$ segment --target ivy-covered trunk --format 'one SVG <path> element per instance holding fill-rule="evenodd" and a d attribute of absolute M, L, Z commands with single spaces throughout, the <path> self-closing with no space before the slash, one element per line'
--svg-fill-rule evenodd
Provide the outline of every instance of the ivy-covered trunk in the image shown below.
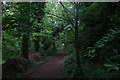
<path fill-rule="evenodd" d="M 29 35 L 24 34 L 22 37 L 22 45 L 21 50 L 22 56 L 28 60 L 29 60 L 28 56 L 28 52 L 29 44 L 28 46 L 29 42 Z"/>

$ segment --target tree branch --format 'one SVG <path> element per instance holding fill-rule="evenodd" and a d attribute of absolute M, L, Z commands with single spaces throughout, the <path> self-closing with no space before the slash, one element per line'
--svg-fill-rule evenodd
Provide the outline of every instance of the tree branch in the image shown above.
<path fill-rule="evenodd" d="M 64 6 L 62 2 L 60 2 L 61 6 L 67 11 L 71 13 L 73 16 L 74 14 Z"/>
<path fill-rule="evenodd" d="M 74 27 L 74 25 L 71 20 L 68 13 L 69 10 L 61 3 L 63 2 L 60 2 L 60 3 L 64 10 L 67 14 L 69 23 Z"/>

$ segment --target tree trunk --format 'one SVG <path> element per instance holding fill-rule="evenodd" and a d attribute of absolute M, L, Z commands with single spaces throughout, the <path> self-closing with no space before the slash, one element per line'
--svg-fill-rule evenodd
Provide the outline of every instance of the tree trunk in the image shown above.
<path fill-rule="evenodd" d="M 36 37 L 36 40 L 34 41 L 35 47 L 35 52 L 38 52 L 39 50 L 39 37 Z"/>
<path fill-rule="evenodd" d="M 76 6 L 76 11 L 75 24 L 75 42 L 76 54 L 76 58 L 77 66 L 79 67 L 80 64 L 79 59 L 79 39 L 78 35 L 79 37 L 78 32 L 78 13 L 77 4 Z"/>
<path fill-rule="evenodd" d="M 28 55 L 28 49 L 29 45 L 28 47 L 29 41 L 29 36 L 25 34 L 24 34 L 22 38 L 22 49 L 21 47 L 22 56 L 28 60 L 29 60 Z"/>
<path fill-rule="evenodd" d="M 53 42 L 53 49 L 54 53 L 56 53 L 56 49 L 55 42 Z"/>
<path fill-rule="evenodd" d="M 79 3 L 76 3 L 76 10 L 75 23 L 75 40 L 76 54 L 76 61 L 77 65 L 76 70 L 76 75 L 78 75 L 80 76 L 78 77 L 84 78 L 84 72 L 80 63 L 79 49 L 80 48 L 79 45 L 79 34 L 78 21 L 78 13 L 79 7 Z M 79 74 L 80 74 L 81 75 L 79 75 Z M 76 76 L 76 77 L 77 77 L 78 76 Z"/>

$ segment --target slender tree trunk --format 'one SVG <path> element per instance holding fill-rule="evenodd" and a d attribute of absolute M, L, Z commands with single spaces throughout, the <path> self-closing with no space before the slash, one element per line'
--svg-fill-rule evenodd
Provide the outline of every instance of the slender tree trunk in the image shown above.
<path fill-rule="evenodd" d="M 29 41 L 29 36 L 25 34 L 24 34 L 22 38 L 22 49 L 21 47 L 22 56 L 28 60 L 29 60 L 28 55 L 28 49 L 29 45 L 28 47 Z"/>
<path fill-rule="evenodd" d="M 78 35 L 79 37 L 78 32 L 78 9 L 76 5 L 76 11 L 75 24 L 75 41 L 76 53 L 76 58 L 77 66 L 79 67 L 80 64 L 79 59 L 79 39 Z"/>
<path fill-rule="evenodd" d="M 86 78 L 84 77 L 84 72 L 80 63 L 79 49 L 80 47 L 79 47 L 79 28 L 78 27 L 79 24 L 78 24 L 78 10 L 79 10 L 79 3 L 76 3 L 76 16 L 75 16 L 75 47 L 76 47 L 76 63 L 77 63 L 77 68 L 76 68 L 76 71 L 77 71 L 76 75 L 79 75 L 79 77 L 81 77 L 81 78 Z M 81 74 L 79 75 L 79 74 Z M 81 75 L 81 76 L 80 76 Z"/>
<path fill-rule="evenodd" d="M 55 39 L 53 39 L 53 50 L 55 54 L 56 52 L 56 48 L 55 43 Z"/>
<path fill-rule="evenodd" d="M 35 47 L 35 52 L 38 52 L 39 50 L 39 45 L 40 47 L 39 43 L 39 39 L 40 41 L 39 37 L 35 37 L 38 38 L 34 41 Z"/>

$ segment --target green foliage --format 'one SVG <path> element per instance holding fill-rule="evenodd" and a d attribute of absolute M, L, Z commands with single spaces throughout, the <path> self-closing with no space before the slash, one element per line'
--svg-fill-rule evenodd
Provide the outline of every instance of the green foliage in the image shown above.
<path fill-rule="evenodd" d="M 87 49 L 86 53 L 89 57 L 90 55 L 91 54 L 96 55 L 94 54 L 99 55 L 99 58 L 101 56 L 106 58 L 106 56 L 104 56 L 106 52 L 109 52 L 107 51 L 105 52 L 101 54 L 102 53 L 98 54 L 100 53 L 96 53 L 96 51 L 104 50 L 108 50 L 112 51 L 108 54 L 110 55 L 108 57 L 114 55 L 114 56 L 119 54 L 116 54 L 120 52 L 119 49 L 120 45 L 119 47 L 118 43 L 120 39 L 119 34 L 120 36 L 120 30 L 118 29 L 114 29 L 116 30 L 110 30 L 110 33 L 105 36 L 100 40 L 96 42 L 96 44 L 92 47 L 88 47 L 88 51 Z M 111 52 L 113 54 L 111 55 L 110 54 Z"/>
<path fill-rule="evenodd" d="M 80 78 L 84 76 L 86 77 L 84 78 L 118 78 L 119 73 L 118 72 L 120 69 L 120 41 L 120 30 L 119 26 L 120 22 L 120 14 L 119 3 L 77 3 L 73 2 L 67 3 L 52 3 L 54 2 L 48 3 L 23 3 L 13 3 L 7 2 L 9 3 L 3 4 L 3 11 L 2 9 L 3 15 L 2 17 L 3 21 L 3 61 L 6 61 L 7 59 L 20 57 L 22 55 L 20 49 L 22 45 L 22 47 L 23 51 L 27 50 L 26 52 L 36 52 L 36 46 L 38 46 L 42 53 L 43 57 L 47 56 L 48 55 L 56 55 L 57 49 L 61 48 L 65 48 L 66 54 L 67 52 L 67 57 L 66 57 L 63 65 L 63 69 L 64 77 L 67 78 Z M 81 67 L 78 68 L 76 62 L 76 57 L 75 53 L 77 48 L 79 48 L 80 54 L 79 53 L 80 59 L 80 63 Z M 84 75 L 80 72 L 84 71 Z M 77 37 L 75 34 L 78 31 Z M 40 44 L 41 45 L 36 45 L 36 43 Z M 77 43 L 75 44 L 76 40 L 77 38 Z M 27 49 L 28 47 L 29 51 Z M 112 7 L 114 6 L 115 8 Z"/>
<path fill-rule="evenodd" d="M 81 59 L 80 59 L 83 71 L 84 71 L 86 79 L 87 78 L 119 78 L 119 63 L 119 53 L 120 47 L 119 45 L 120 37 L 119 25 L 117 21 L 119 18 L 118 13 L 119 15 L 118 3 L 112 4 L 114 3 L 89 3 L 91 4 L 85 3 L 81 3 L 81 7 L 80 8 L 81 12 L 79 14 L 80 23 L 79 26 L 79 32 L 80 56 Z M 75 64 L 73 60 L 71 59 L 65 59 L 65 61 L 66 63 L 64 64 L 66 71 L 64 71 L 68 78 L 71 74 L 73 78 L 73 76 L 71 72 L 70 74 L 69 71 L 73 72 L 69 68 L 74 69 L 74 68 L 70 66 Z M 73 49 L 74 45 L 73 44 L 71 48 L 71 44 L 67 44 L 66 50 L 68 53 L 69 54 L 74 54 Z M 73 39 L 69 38 L 69 41 L 68 41 L 68 37 L 66 42 L 73 41 Z M 112 8 L 113 5 L 117 8 L 115 9 Z M 69 35 L 73 36 L 75 35 L 71 34 Z M 77 75 L 74 75 L 74 77 L 77 77 Z M 70 64 L 67 63 L 71 62 Z M 66 36 L 69 37 L 70 37 L 71 36 Z M 69 56 L 68 56 L 68 57 L 72 58 Z M 95 12 L 94 14 L 92 13 Z M 107 13 L 110 12 L 112 13 Z M 75 56 L 74 57 L 75 59 Z"/>
<path fill-rule="evenodd" d="M 119 28 L 112 30 L 110 29 L 109 33 L 106 35 L 100 40 L 95 43 L 93 47 L 88 47 L 88 51 L 87 49 L 84 56 L 86 58 L 87 56 L 87 59 L 95 60 L 97 60 L 93 62 L 97 62 L 100 61 L 99 64 L 102 63 L 102 65 L 99 65 L 99 66 L 103 67 L 99 69 L 102 71 L 104 71 L 100 74 L 106 73 L 106 75 L 102 75 L 101 77 L 112 78 L 118 78 L 118 72 L 120 69 L 120 62 L 119 58 L 120 58 L 119 54 L 120 50 L 119 52 L 120 48 L 119 50 L 120 46 L 118 44 L 120 40 L 119 34 L 120 36 L 120 32 Z M 110 75 L 111 75 L 111 77 L 107 76 Z M 111 74 L 109 73 L 110 71 L 111 73 Z M 93 72 L 92 74 L 94 74 Z"/>
<path fill-rule="evenodd" d="M 72 54 L 66 57 L 64 62 L 63 65 L 64 65 L 63 68 L 64 77 L 67 78 L 74 78 L 75 77 L 76 69 L 76 64 L 75 60 L 76 62 L 75 58 L 75 54 Z"/>
<path fill-rule="evenodd" d="M 3 50 L 2 53 L 3 53 L 2 58 L 3 64 L 6 60 L 10 59 L 17 58 L 21 56 L 20 53 L 20 45 L 21 43 L 20 38 L 18 38 L 11 36 L 4 31 L 3 32 L 3 36 L 2 49 Z"/>
<path fill-rule="evenodd" d="M 82 63 L 81 61 L 82 65 L 83 68 L 85 73 L 85 76 L 88 80 L 90 78 L 91 79 L 95 78 L 100 79 L 104 79 L 102 78 L 106 79 L 117 78 L 119 78 L 119 71 L 114 71 L 110 70 L 112 71 L 107 71 L 105 70 L 105 66 L 103 64 L 102 65 L 100 61 L 95 61 L 97 62 L 93 61 L 95 62 L 85 59 L 81 59 Z M 107 70 L 108 68 L 109 67 L 106 68 Z"/>
<path fill-rule="evenodd" d="M 65 49 L 66 53 L 70 55 L 71 54 L 75 53 L 75 50 L 74 45 L 70 44 L 67 44 L 66 48 Z"/>
<path fill-rule="evenodd" d="M 8 2 L 3 4 L 3 11 L 2 9 L 3 14 L 2 18 L 3 24 L 3 29 L 4 33 L 3 33 L 4 38 L 3 43 L 5 43 L 4 46 L 6 48 L 3 48 L 3 53 L 5 52 L 8 55 L 3 54 L 4 57 L 5 55 L 6 57 L 5 61 L 6 60 L 12 57 L 11 53 L 15 55 L 17 55 L 13 57 L 21 56 L 25 54 L 25 56 L 28 56 L 29 50 L 29 45 L 31 41 L 28 40 L 31 38 L 31 35 L 33 32 L 39 34 L 38 32 L 40 32 L 39 29 L 40 25 L 37 20 L 38 20 L 38 17 L 41 17 L 41 22 L 44 15 L 44 9 L 45 5 L 44 1 L 43 3 L 32 3 L 28 2 L 26 3 L 22 2 L 24 3 L 18 3 L 20 2 L 14 3 Z M 37 35 L 33 35 L 33 40 L 34 38 Z M 18 47 L 19 45 L 19 49 L 18 51 Z M 20 41 L 21 39 L 22 41 Z M 21 42 L 21 44 L 19 43 Z"/>

